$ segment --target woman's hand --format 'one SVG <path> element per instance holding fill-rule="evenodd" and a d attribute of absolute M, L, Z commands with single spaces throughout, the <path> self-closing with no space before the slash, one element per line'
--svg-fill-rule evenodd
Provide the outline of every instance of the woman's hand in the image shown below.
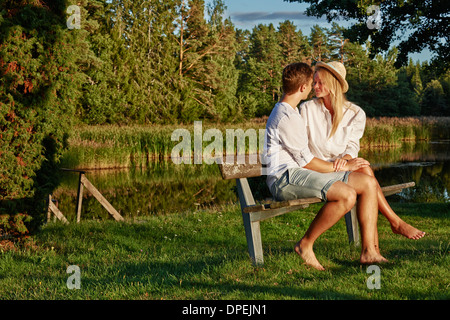
<path fill-rule="evenodd" d="M 343 169 L 347 164 L 348 160 L 347 159 L 339 158 L 340 159 L 336 159 L 333 163 L 333 167 L 335 172 L 344 171 L 348 171 Z"/>
<path fill-rule="evenodd" d="M 370 166 L 370 163 L 366 160 L 362 158 L 352 158 L 354 159 L 347 160 L 346 164 L 343 166 L 342 167 L 340 171 L 355 171 L 360 169 L 366 167 Z"/>

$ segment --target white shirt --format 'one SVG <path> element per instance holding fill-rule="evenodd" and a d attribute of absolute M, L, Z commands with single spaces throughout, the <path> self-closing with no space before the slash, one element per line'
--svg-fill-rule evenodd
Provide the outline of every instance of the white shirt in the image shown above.
<path fill-rule="evenodd" d="M 300 105 L 300 113 L 305 122 L 309 143 L 309 149 L 314 156 L 325 161 L 333 161 L 348 154 L 353 158 L 357 157 L 360 149 L 360 145 L 359 141 L 363 135 L 366 121 L 366 116 L 364 111 L 358 106 L 349 102 L 349 108 L 344 108 L 344 112 L 342 120 L 339 125 L 337 130 L 333 137 L 329 138 L 332 127 L 332 118 L 330 113 L 323 104 L 320 99 L 314 99 L 309 101 L 305 102 Z M 298 134 L 303 135 L 302 128 Z"/>
<path fill-rule="evenodd" d="M 287 103 L 282 102 L 276 104 L 269 117 L 266 126 L 266 134 L 263 154 L 267 168 L 267 184 L 270 190 L 272 185 L 286 170 L 294 167 L 301 168 L 308 164 L 314 157 L 310 151 L 308 145 L 308 139 L 305 124 L 301 116 L 297 107 L 294 108 Z"/>

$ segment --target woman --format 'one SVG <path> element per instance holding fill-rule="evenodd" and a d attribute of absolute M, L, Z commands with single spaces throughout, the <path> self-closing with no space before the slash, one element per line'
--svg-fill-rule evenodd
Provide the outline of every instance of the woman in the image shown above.
<path fill-rule="evenodd" d="M 345 94 L 348 90 L 348 84 L 345 79 L 346 73 L 344 65 L 338 61 L 329 63 L 317 62 L 313 86 L 316 95 L 315 99 L 303 103 L 300 107 L 300 112 L 306 123 L 310 150 L 314 156 L 323 160 L 333 162 L 336 171 L 340 171 L 348 161 L 357 157 L 359 150 L 359 141 L 364 132 L 366 117 L 364 111 L 356 105 L 346 100 Z M 397 216 L 386 200 L 377 181 L 378 210 L 389 220 L 393 232 L 404 236 L 410 239 L 421 239 L 426 233 L 411 226 Z M 374 177 L 374 171 L 368 166 L 356 171 Z"/>

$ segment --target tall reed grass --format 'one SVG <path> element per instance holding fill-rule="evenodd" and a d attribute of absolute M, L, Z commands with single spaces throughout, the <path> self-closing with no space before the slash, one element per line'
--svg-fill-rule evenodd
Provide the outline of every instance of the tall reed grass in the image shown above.
<path fill-rule="evenodd" d="M 194 124 L 189 125 L 150 125 L 146 126 L 140 125 L 127 126 L 107 125 L 88 126 L 84 125 L 75 127 L 69 141 L 69 148 L 63 158 L 61 166 L 70 168 L 87 169 L 116 168 L 147 166 L 152 161 L 170 158 L 172 148 L 180 142 L 171 140 L 172 133 L 177 129 L 186 129 L 190 132 L 192 152 L 194 148 Z M 364 135 L 361 141 L 361 148 L 394 147 L 399 147 L 406 142 L 429 141 L 433 139 L 450 139 L 450 118 L 423 117 L 419 118 L 384 118 L 368 118 Z M 259 135 L 259 129 L 264 129 L 268 118 L 259 118 L 250 120 L 244 123 L 230 124 L 203 123 L 202 128 L 203 133 L 210 128 L 219 129 L 223 135 L 223 152 L 226 153 L 226 129 L 241 129 L 245 131 L 253 128 Z M 203 147 L 209 145 L 211 141 L 203 141 Z M 245 147 L 248 153 L 248 141 Z"/>

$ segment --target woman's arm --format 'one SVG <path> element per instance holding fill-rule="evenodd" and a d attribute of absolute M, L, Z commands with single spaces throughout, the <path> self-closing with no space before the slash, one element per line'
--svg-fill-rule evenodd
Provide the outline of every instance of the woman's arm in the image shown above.
<path fill-rule="evenodd" d="M 304 168 L 322 173 L 326 173 L 340 171 L 355 171 L 360 169 L 366 167 L 370 166 L 370 163 L 366 160 L 362 158 L 356 158 L 348 160 L 344 160 L 345 164 L 341 166 L 339 170 L 334 169 L 334 163 L 322 160 L 318 158 L 314 157 L 308 164 L 304 166 Z"/>

